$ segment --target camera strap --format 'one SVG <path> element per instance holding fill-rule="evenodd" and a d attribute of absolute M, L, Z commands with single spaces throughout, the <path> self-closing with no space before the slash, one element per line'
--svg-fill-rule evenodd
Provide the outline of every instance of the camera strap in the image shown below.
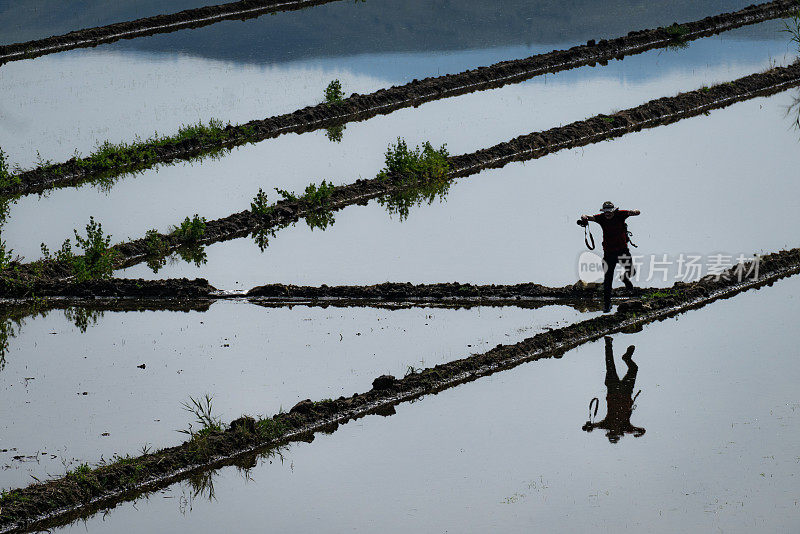
<path fill-rule="evenodd" d="M 584 227 L 585 237 L 585 243 L 588 249 L 590 250 L 594 250 L 595 248 L 595 242 L 593 236 L 589 230 L 588 229 L 588 225 L 587 223 Z M 591 239 L 591 243 L 590 245 L 590 241 Z"/>

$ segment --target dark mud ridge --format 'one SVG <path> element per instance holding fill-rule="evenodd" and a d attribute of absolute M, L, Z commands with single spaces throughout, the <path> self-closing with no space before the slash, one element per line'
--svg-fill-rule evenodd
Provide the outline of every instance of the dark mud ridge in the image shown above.
<path fill-rule="evenodd" d="M 672 123 L 759 96 L 774 94 L 800 84 L 800 61 L 789 66 L 773 68 L 765 72 L 749 75 L 734 81 L 651 101 L 639 106 L 608 115 L 601 115 L 548 130 L 524 135 L 479 151 L 450 158 L 450 179 L 479 173 L 482 169 L 501 167 L 509 162 L 535 159 L 560 150 L 582 146 L 622 136 L 629 133 Z M 258 230 L 274 231 L 296 222 L 301 218 L 318 212 L 318 208 L 309 208 L 300 201 L 282 201 L 276 203 L 270 214 L 261 216 L 247 210 L 207 222 L 204 234 L 197 245 L 206 245 L 249 235 Z M 353 183 L 335 187 L 325 207 L 326 211 L 335 211 L 354 204 L 365 204 L 368 200 L 412 189 L 402 177 L 391 176 L 387 178 L 360 179 Z M 117 254 L 117 269 L 145 261 L 150 253 L 147 238 L 141 238 L 113 246 Z M 24 264 L 16 266 L 23 277 L 31 276 L 35 271 L 49 278 L 66 278 L 70 273 L 68 266 L 49 261 L 43 264 Z M 183 245 L 175 234 L 160 234 L 160 239 L 171 252 Z"/>
<path fill-rule="evenodd" d="M 40 191 L 51 187 L 71 185 L 96 177 L 144 169 L 157 163 L 191 158 L 213 151 L 249 142 L 254 142 L 291 132 L 298 133 L 340 125 L 346 122 L 366 119 L 430 101 L 519 82 L 541 74 L 566 70 L 585 65 L 604 64 L 609 60 L 706 36 L 739 27 L 783 16 L 797 8 L 795 0 L 777 0 L 773 2 L 752 6 L 736 12 L 717 15 L 675 27 L 632 31 L 626 36 L 608 40 L 593 41 L 565 50 L 558 50 L 517 60 L 512 60 L 455 74 L 427 78 L 365 95 L 354 94 L 337 104 L 323 103 L 282 115 L 224 128 L 214 142 L 205 142 L 198 139 L 187 139 L 169 144 L 159 143 L 137 145 L 108 157 L 99 171 L 87 163 L 87 159 L 72 159 L 66 162 L 37 168 L 17 174 L 10 184 L 0 190 L 3 194 L 23 194 Z"/>
<path fill-rule="evenodd" d="M 291 303 L 301 301 L 342 301 L 349 304 L 367 301 L 378 302 L 468 302 L 497 301 L 506 302 L 527 299 L 581 300 L 594 298 L 600 293 L 601 284 L 585 284 L 581 282 L 562 287 L 550 287 L 532 283 L 509 285 L 484 285 L 462 284 L 457 282 L 430 284 L 395 283 L 391 282 L 366 286 L 300 286 L 280 284 L 270 284 L 256 287 L 245 293 L 219 291 L 205 279 L 179 279 L 153 280 L 117 278 L 79 282 L 56 280 L 37 280 L 26 283 L 0 278 L 0 299 L 37 300 L 44 298 L 59 298 L 73 301 L 103 299 L 196 299 L 214 300 L 237 298 L 246 298 L 260 302 Z M 657 290 L 646 288 L 635 288 L 631 290 L 617 287 L 614 291 L 616 297 L 634 297 Z"/>
<path fill-rule="evenodd" d="M 259 420 L 244 416 L 231 422 L 225 430 L 198 435 L 181 445 L 133 458 L 120 459 L 113 463 L 69 474 L 63 477 L 5 493 L 0 499 L 0 532 L 49 528 L 163 487 L 192 474 L 234 463 L 257 450 L 297 440 L 310 440 L 317 431 L 332 432 L 340 424 L 371 413 L 392 414 L 395 405 L 534 360 L 559 356 L 576 346 L 616 332 L 635 330 L 650 322 L 661 320 L 752 288 L 758 288 L 800 271 L 800 248 L 762 256 L 757 280 L 737 282 L 733 270 L 718 280 L 709 278 L 693 283 L 676 283 L 671 289 L 621 303 L 616 313 L 602 316 L 536 335 L 514 345 L 499 345 L 490 351 L 422 370 L 416 370 L 399 379 L 385 375 L 375 379 L 371 390 L 366 393 L 315 402 L 303 400 L 286 413 Z"/>
<path fill-rule="evenodd" d="M 243 0 L 235 2 L 198 8 L 103 26 L 74 31 L 67 34 L 31 41 L 0 46 L 0 64 L 16 60 L 26 59 L 77 48 L 91 47 L 124 39 L 131 39 L 144 36 L 206 26 L 224 20 L 238 19 L 244 20 L 275 12 L 300 9 L 305 7 L 333 2 L 338 0 Z"/>
<path fill-rule="evenodd" d="M 217 290 L 204 279 L 178 279 L 158 280 L 124 279 L 94 280 L 82 282 L 67 282 L 55 280 L 38 280 L 28 283 L 20 283 L 0 278 L 0 298 L 21 299 L 39 299 L 49 297 L 59 297 L 83 299 L 104 298 L 156 298 L 160 299 L 189 298 L 193 299 L 211 298 Z"/>
<path fill-rule="evenodd" d="M 296 300 L 339 299 L 350 301 L 366 300 L 371 301 L 388 301 L 401 302 L 406 301 L 467 300 L 498 299 L 502 300 L 551 298 L 556 299 L 582 299 L 596 297 L 602 289 L 600 285 L 579 283 L 562 287 L 549 287 L 533 283 L 526 283 L 511 285 L 484 285 L 462 284 L 457 282 L 447 283 L 427 284 L 395 283 L 388 282 L 380 284 L 365 286 L 302 286 L 279 284 L 272 284 L 255 287 L 246 293 L 248 297 L 280 302 Z M 635 288 L 630 291 L 618 287 L 615 291 L 617 296 L 639 297 L 650 289 Z"/>

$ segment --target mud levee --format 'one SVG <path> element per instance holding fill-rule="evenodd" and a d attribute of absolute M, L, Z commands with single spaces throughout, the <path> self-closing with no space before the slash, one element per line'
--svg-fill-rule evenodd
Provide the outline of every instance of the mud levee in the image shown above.
<path fill-rule="evenodd" d="M 562 287 L 550 287 L 532 283 L 509 285 L 484 285 L 462 284 L 457 282 L 432 284 L 386 283 L 364 286 L 300 286 L 280 284 L 270 284 L 256 287 L 245 293 L 220 291 L 203 279 L 179 279 L 153 280 L 117 278 L 79 282 L 40 279 L 25 283 L 0 278 L 0 307 L 4 298 L 20 304 L 27 301 L 39 302 L 43 299 L 60 299 L 73 303 L 83 303 L 92 305 L 100 299 L 112 300 L 139 299 L 153 300 L 186 299 L 202 300 L 245 299 L 259 303 L 281 305 L 303 303 L 358 305 L 362 303 L 428 303 L 473 305 L 483 303 L 519 303 L 524 300 L 547 304 L 556 301 L 582 301 L 596 297 L 601 289 L 599 285 L 578 283 Z M 659 290 L 652 288 L 635 288 L 631 290 L 616 288 L 613 293 L 617 297 L 633 297 Z"/>
<path fill-rule="evenodd" d="M 489 351 L 409 374 L 402 379 L 386 376 L 375 378 L 371 391 L 345 398 L 315 402 L 303 400 L 287 413 L 280 413 L 269 419 L 255 420 L 246 416 L 232 421 L 225 431 L 206 433 L 181 445 L 138 457 L 122 459 L 112 464 L 69 474 L 61 478 L 5 493 L 0 499 L 0 532 L 41 529 L 64 523 L 97 510 L 109 507 L 147 491 L 158 489 L 197 472 L 230 464 L 254 451 L 296 440 L 309 440 L 316 431 L 334 431 L 339 424 L 371 413 L 392 414 L 395 405 L 534 360 L 558 356 L 579 345 L 619 331 L 639 328 L 648 323 L 670 317 L 752 288 L 757 288 L 800 271 L 800 248 L 762 256 L 758 278 L 739 282 L 733 269 L 726 274 L 732 279 L 706 279 L 690 284 L 676 283 L 669 292 L 623 303 L 615 314 L 598 317 L 534 336 L 514 345 L 499 345 Z"/>
<path fill-rule="evenodd" d="M 595 297 L 599 294 L 600 288 L 599 284 L 589 285 L 579 283 L 562 287 L 550 287 L 532 283 L 526 283 L 510 285 L 478 285 L 457 283 L 418 284 L 385 282 L 380 284 L 364 286 L 347 285 L 343 286 L 302 286 L 279 284 L 272 284 L 255 287 L 245 294 L 248 298 L 270 302 L 289 302 L 300 299 L 307 300 L 333 299 L 351 301 L 391 301 L 395 302 L 418 301 L 478 300 L 549 299 L 583 299 Z M 630 291 L 619 288 L 614 291 L 617 296 L 635 297 L 654 290 L 639 288 Z"/>
<path fill-rule="evenodd" d="M 184 279 L 153 280 L 131 279 L 92 280 L 83 282 L 69 282 L 50 280 L 36 280 L 25 284 L 0 278 L 0 298 L 11 299 L 39 299 L 53 297 L 81 299 L 112 298 L 180 299 L 185 298 L 195 299 L 212 298 L 218 291 L 204 279 Z"/>
<path fill-rule="evenodd" d="M 160 15 L 75 31 L 65 34 L 42 39 L 0 46 L 0 65 L 10 61 L 32 58 L 77 48 L 91 47 L 124 39 L 131 39 L 151 35 L 207 26 L 223 20 L 239 19 L 244 20 L 275 12 L 301 9 L 306 7 L 324 4 L 340 0 L 241 0 L 241 1 L 186 10 L 176 13 Z"/>
<path fill-rule="evenodd" d="M 325 103 L 304 108 L 295 112 L 222 129 L 214 141 L 206 142 L 198 138 L 171 142 L 145 143 L 134 145 L 104 159 L 101 164 L 91 162 L 89 158 L 75 159 L 26 171 L 14 176 L 10 183 L 0 189 L 1 194 L 24 194 L 42 191 L 51 187 L 72 185 L 94 178 L 145 169 L 156 164 L 196 157 L 206 153 L 291 132 L 300 133 L 368 118 L 431 101 L 519 82 L 549 72 L 556 72 L 607 61 L 657 48 L 704 37 L 743 26 L 783 16 L 797 8 L 796 0 L 778 0 L 732 12 L 682 24 L 678 35 L 674 27 L 632 31 L 626 36 L 608 40 L 593 41 L 567 50 L 558 50 L 517 60 L 512 60 L 455 74 L 426 78 L 364 95 L 354 94 L 335 106 Z"/>
<path fill-rule="evenodd" d="M 27 318 L 46 314 L 52 311 L 63 310 L 71 308 L 82 308 L 92 312 L 151 312 L 155 311 L 186 312 L 192 311 L 199 312 L 207 312 L 214 301 L 207 299 L 180 298 L 182 299 L 153 297 L 146 299 L 97 298 L 90 301 L 83 298 L 48 298 L 40 299 L 36 302 L 9 300 L 0 302 L 0 321 L 5 320 L 19 321 Z"/>

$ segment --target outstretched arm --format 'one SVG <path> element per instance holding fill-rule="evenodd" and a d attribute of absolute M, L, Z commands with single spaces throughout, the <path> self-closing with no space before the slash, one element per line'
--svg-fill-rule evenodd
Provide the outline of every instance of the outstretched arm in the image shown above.
<path fill-rule="evenodd" d="M 586 221 L 593 221 L 595 220 L 594 216 L 590 215 L 585 215 L 585 214 L 581 216 L 581 220 Z"/>
<path fill-rule="evenodd" d="M 639 210 L 629 210 L 629 216 L 637 216 L 641 214 L 641 211 Z"/>

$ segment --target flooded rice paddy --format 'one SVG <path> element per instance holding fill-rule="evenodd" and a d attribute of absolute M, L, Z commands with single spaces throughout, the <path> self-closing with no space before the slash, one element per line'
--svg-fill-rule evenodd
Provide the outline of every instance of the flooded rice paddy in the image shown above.
<path fill-rule="evenodd" d="M 10 217 L 2 231 L 11 248 L 30 261 L 38 258 L 40 242 L 55 250 L 74 228 L 82 229 L 91 213 L 117 241 L 139 237 L 152 227 L 164 232 L 194 212 L 210 220 L 246 209 L 260 187 L 273 201 L 279 198 L 274 187 L 301 192 L 307 183 L 325 180 L 340 184 L 373 177 L 382 167 L 386 147 L 400 136 L 415 144 L 428 140 L 437 146 L 445 143 L 452 154 L 469 152 L 525 134 L 639 104 L 648 100 L 728 80 L 768 67 L 773 62 L 786 63 L 791 57 L 777 24 L 769 23 L 774 39 L 754 41 L 716 37 L 692 42 L 685 50 L 656 50 L 610 63 L 608 67 L 585 67 L 491 90 L 445 99 L 345 126 L 341 142 L 331 142 L 325 129 L 300 135 L 293 134 L 238 148 L 220 158 L 157 168 L 110 183 L 103 182 L 23 197 L 10 207 Z M 227 102 L 242 115 L 231 118 L 234 123 L 268 116 L 320 101 L 325 84 L 338 73 L 319 73 L 313 96 L 268 111 L 259 106 L 260 99 L 269 98 L 260 81 L 246 77 L 208 75 L 212 83 L 248 88 L 260 95 Z M 142 91 L 132 89 L 140 97 L 123 99 L 131 108 L 124 114 L 151 126 L 152 120 L 139 111 L 155 106 L 153 112 L 163 118 L 170 113 L 183 118 L 192 113 L 172 103 L 173 96 L 161 105 Z M 98 121 L 106 110 L 91 105 L 95 118 L 91 122 L 129 133 L 138 128 L 123 121 Z M 43 106 L 48 118 L 39 122 L 63 142 L 74 143 L 76 136 L 59 134 L 58 119 Z M 279 75 L 307 85 L 313 76 L 303 69 Z M 43 227 L 33 223 L 44 209 L 55 224 Z M 63 150 L 54 149 L 56 162 L 68 158 L 75 148 L 71 145 Z M 68 107 L 60 106 L 63 96 L 52 102 L 63 110 L 88 108 L 79 101 Z M 19 137 L 40 145 L 50 134 Z M 279 93 L 295 100 L 297 88 L 280 88 Z M 89 151 L 97 136 L 90 133 L 81 151 Z M 378 80 L 366 90 L 387 86 L 393 82 Z M 197 119 L 220 115 L 199 110 Z M 126 71 L 124 63 L 100 61 Z M 198 99 L 181 99 L 186 105 L 197 105 Z M 168 63 L 162 66 L 172 72 L 182 70 Z M 197 69 L 186 67 L 187 74 L 197 75 Z M 260 73 L 275 82 L 272 72 Z M 177 87 L 187 84 L 171 77 Z M 753 30 L 747 27 L 731 33 Z M 94 94 L 77 90 L 78 95 Z M 13 150 L 6 149 L 13 161 Z M 176 123 L 165 131 L 177 129 Z M 153 131 L 141 131 L 143 137 Z M 243 71 L 253 73 L 250 66 Z M 29 152 L 28 159 L 37 157 Z"/>
<path fill-rule="evenodd" d="M 91 254 L 31 266 L 45 244 L 53 252 L 94 216 L 112 244 L 166 231 L 193 213 L 212 221 L 249 208 L 259 187 L 275 202 L 275 188 L 302 193 L 309 182 L 343 184 L 373 178 L 386 164 L 386 148 L 399 140 L 447 146 L 450 156 L 474 152 L 514 138 L 795 63 L 800 49 L 784 30 L 793 19 L 774 19 L 684 43 L 680 25 L 668 27 L 669 47 L 433 101 L 331 128 L 284 135 L 41 193 L 0 199 L 0 531 L 176 532 L 257 531 L 522 532 L 539 531 L 792 532 L 800 529 L 798 431 L 798 275 L 736 295 L 734 283 L 678 286 L 683 256 L 743 258 L 797 247 L 800 81 L 790 79 L 782 92 L 600 142 L 438 183 L 418 169 L 389 173 L 391 179 L 421 179 L 422 196 L 375 198 L 278 229 L 267 241 L 241 236 L 167 257 L 166 263 L 142 262 L 113 271 Z M 346 96 L 584 44 L 602 50 L 604 39 L 744 8 L 749 2 L 574 2 L 372 0 L 335 2 L 17 60 L 0 65 L 0 188 L 12 183 L 16 171 L 90 152 L 102 142 L 125 143 L 214 118 L 235 125 L 319 104 L 330 81 L 338 78 Z M 579 279 L 585 233 L 574 221 L 609 200 L 642 213 L 629 221 L 640 286 L 654 286 L 602 314 L 599 288 L 565 289 L 572 300 L 451 301 L 433 291 L 425 303 L 404 301 L 400 288 L 368 303 L 309 298 L 298 304 L 246 298 L 244 291 L 263 284 L 364 285 L 384 282 L 571 285 Z M 0 45 L 208 5 L 203 1 L 0 2 Z M 221 291 L 190 298 L 99 297 L 81 278 L 126 278 L 144 293 L 150 279 L 204 278 Z M 44 285 L 78 288 L 72 299 L 42 298 L 36 291 Z M 765 277 L 796 272 L 798 256 L 789 250 Z M 213 414 L 182 409 L 207 395 L 213 400 Z M 174 462 L 155 470 L 147 458 Z M 599 250 L 603 232 L 591 224 Z"/>
<path fill-rule="evenodd" d="M 631 334 L 613 336 L 612 350 L 617 378 L 633 380 L 631 396 L 637 395 L 630 422 L 646 432 L 636 438 L 631 432 L 612 443 L 602 428 L 584 431 L 589 400 L 599 398 L 598 423 L 607 411 L 606 345 L 603 339 L 566 353 L 561 359 L 534 362 L 400 406 L 392 417 L 371 416 L 343 426 L 334 433 L 229 467 L 199 476 L 59 531 L 117 532 L 168 529 L 213 532 L 235 521 L 245 531 L 267 524 L 279 531 L 370 531 L 377 527 L 392 532 L 463 532 L 552 530 L 613 532 L 646 529 L 653 531 L 791 532 L 798 526 L 798 428 L 800 413 L 795 385 L 800 376 L 794 318 L 800 311 L 800 279 L 793 278 Z M 635 374 L 621 359 L 631 345 Z"/>
<path fill-rule="evenodd" d="M 206 277 L 216 288 L 247 289 L 268 280 L 299 284 L 329 284 L 378 283 L 383 281 L 501 283 L 535 282 L 557 286 L 577 281 L 578 256 L 584 249 L 582 230 L 573 222 L 584 211 L 598 211 L 603 197 L 614 198 L 622 205 L 645 212 L 628 224 L 639 247 L 633 251 L 648 260 L 641 273 L 643 281 L 649 279 L 650 257 L 717 254 L 748 255 L 793 246 L 797 237 L 785 217 L 800 216 L 796 181 L 785 181 L 798 165 L 800 134 L 787 112 L 798 96 L 795 90 L 764 99 L 757 99 L 674 124 L 573 150 L 559 152 L 528 163 L 515 163 L 454 182 L 443 199 L 411 209 L 406 220 L 377 203 L 350 207 L 335 214 L 335 223 L 324 231 L 310 228 L 302 221 L 277 233 L 263 253 L 252 238 L 240 238 L 206 247 L 207 263 L 199 266 L 178 259 L 155 273 L 143 264 L 119 272 L 124 277 L 162 278 L 167 276 Z M 672 285 L 677 273 L 675 264 L 666 277 L 656 270 L 649 285 Z M 754 196 L 763 199 L 774 208 L 748 217 Z"/>
<path fill-rule="evenodd" d="M 18 325 L 9 319 L 4 330 L 9 331 L 0 367 L 0 389 L 5 400 L 0 429 L 0 488 L 23 486 L 33 479 L 59 475 L 81 463 L 139 452 L 145 444 L 161 446 L 182 443 L 190 416 L 180 406 L 190 396 L 213 395 L 214 409 L 227 420 L 245 413 L 269 415 L 307 398 L 322 399 L 368 390 L 373 379 L 382 374 L 404 375 L 408 367 L 423 368 L 486 350 L 499 343 L 514 343 L 547 328 L 556 328 L 597 314 L 559 305 L 536 308 L 504 307 L 478 307 L 459 309 L 419 307 L 402 309 L 288 306 L 271 308 L 245 302 L 187 303 L 185 311 L 120 311 L 75 307 L 22 318 Z"/>

